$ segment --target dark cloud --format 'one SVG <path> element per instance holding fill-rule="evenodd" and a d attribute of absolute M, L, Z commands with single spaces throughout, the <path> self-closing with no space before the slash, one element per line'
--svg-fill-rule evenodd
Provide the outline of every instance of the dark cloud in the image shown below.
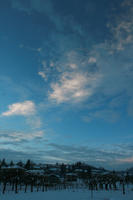
<path fill-rule="evenodd" d="M 124 144 L 112 145 L 104 147 L 104 148 L 100 147 L 94 148 L 87 146 L 78 146 L 80 147 L 73 145 L 62 145 L 54 143 L 45 144 L 45 148 L 43 150 L 37 149 L 38 148 L 32 146 L 32 147 L 28 146 L 23 150 L 13 150 L 9 148 L 0 149 L 0 158 L 6 157 L 9 160 L 13 159 L 17 161 L 18 160 L 25 160 L 30 158 L 31 160 L 31 157 L 33 161 L 45 163 L 47 162 L 50 163 L 60 162 L 71 163 L 81 161 L 81 162 L 85 162 L 91 165 L 98 166 L 96 167 L 102 166 L 106 168 L 112 168 L 117 169 L 128 168 L 128 167 L 133 165 L 133 159 L 132 155 L 133 151 L 133 146 L 129 144 Z M 127 150 L 123 150 L 123 149 L 123 148 Z"/>
<path fill-rule="evenodd" d="M 99 165 L 103 165 L 107 167 L 119 167 L 128 166 L 129 163 L 127 162 L 126 164 L 126 159 L 127 157 L 132 158 L 132 152 L 129 151 L 130 146 L 129 144 L 117 145 L 112 146 L 103 148 L 91 148 L 88 146 L 79 146 L 79 147 L 67 145 L 62 145 L 51 143 L 53 144 L 48 144 L 51 146 L 56 150 L 51 152 L 50 151 L 50 155 L 54 156 L 57 154 L 58 156 L 59 154 L 62 159 L 64 158 L 69 161 L 71 162 L 72 160 L 75 162 L 80 160 L 83 162 L 85 162 L 99 166 Z M 121 163 L 120 164 L 119 159 L 125 159 L 125 162 Z M 126 151 L 123 151 L 123 147 L 125 147 Z"/>

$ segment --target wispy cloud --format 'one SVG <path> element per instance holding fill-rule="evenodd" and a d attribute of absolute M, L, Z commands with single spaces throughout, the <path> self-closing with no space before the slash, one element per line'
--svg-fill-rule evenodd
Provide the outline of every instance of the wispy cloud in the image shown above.
<path fill-rule="evenodd" d="M 133 10 L 133 2 L 130 0 L 124 0 L 121 4 L 120 6 L 121 10 L 121 14 L 120 12 L 118 16 L 114 15 L 115 16 L 114 19 L 115 20 L 113 24 L 112 23 L 108 23 L 108 27 L 109 27 L 112 33 L 112 38 L 111 47 L 113 51 L 117 50 L 118 51 L 122 51 L 128 45 L 129 45 L 133 44 L 133 14 L 132 16 Z"/>
<path fill-rule="evenodd" d="M 58 31 L 63 31 L 68 24 L 68 20 L 69 22 L 70 28 L 72 32 L 75 32 L 82 36 L 84 36 L 84 31 L 82 31 L 82 25 L 75 22 L 74 17 L 72 15 L 64 16 L 62 15 L 61 17 L 58 13 L 58 11 L 56 11 L 55 6 L 56 2 L 52 0 L 45 0 L 45 5 L 43 0 L 34 1 L 30 1 L 27 3 L 22 2 L 24 1 L 18 0 L 11 0 L 12 4 L 12 7 L 17 9 L 28 14 L 29 15 L 34 14 L 32 13 L 37 12 L 43 14 L 48 17 L 48 18 L 53 24 Z"/>
<path fill-rule="evenodd" d="M 86 122 L 90 122 L 96 119 L 100 119 L 108 122 L 112 122 L 112 123 L 117 121 L 118 120 L 120 116 L 119 112 L 115 111 L 116 110 L 106 109 L 101 109 L 103 110 L 92 111 L 94 112 L 89 112 L 88 115 L 83 117 L 82 119 Z"/>
<path fill-rule="evenodd" d="M 1 115 L 4 116 L 9 116 L 20 115 L 25 116 L 34 115 L 36 112 L 36 110 L 34 102 L 30 101 L 25 101 L 23 102 L 15 103 L 8 106 L 8 110 L 7 111 L 2 113 Z"/>
<path fill-rule="evenodd" d="M 10 144 L 14 144 L 18 143 L 18 142 L 23 144 L 23 142 L 25 143 L 26 141 L 30 141 L 31 143 L 31 140 L 39 138 L 43 138 L 44 134 L 44 131 L 42 130 L 31 131 L 27 131 L 23 132 L 25 131 L 9 130 L 2 130 L 1 128 L 0 132 L 1 144 L 4 142 L 10 142 Z"/>
<path fill-rule="evenodd" d="M 41 128 L 42 124 L 42 122 L 41 118 L 37 115 L 33 116 L 33 115 L 26 118 L 26 122 L 29 126 L 30 125 L 31 128 L 33 129 L 37 129 Z"/>

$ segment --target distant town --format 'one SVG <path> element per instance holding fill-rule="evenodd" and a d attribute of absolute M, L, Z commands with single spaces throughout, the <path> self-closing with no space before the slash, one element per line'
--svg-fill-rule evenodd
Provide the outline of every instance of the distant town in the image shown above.
<path fill-rule="evenodd" d="M 115 171 L 107 170 L 103 168 L 97 168 L 93 166 L 84 163 L 78 162 L 71 164 L 58 163 L 54 164 L 37 164 L 31 161 L 32 160 L 27 160 L 25 163 L 21 161 L 15 163 L 12 161 L 8 164 L 4 158 L 0 163 L 0 182 L 2 186 L 1 190 L 3 194 L 9 190 L 13 191 L 17 194 L 21 189 L 25 192 L 30 189 L 31 192 L 35 191 L 46 191 L 50 189 L 62 189 L 79 187 L 80 188 L 84 187 L 93 190 L 100 190 L 98 189 L 107 190 L 116 190 L 120 185 L 124 195 L 125 193 L 125 185 L 129 184 L 133 184 L 133 168 L 123 171 Z"/>

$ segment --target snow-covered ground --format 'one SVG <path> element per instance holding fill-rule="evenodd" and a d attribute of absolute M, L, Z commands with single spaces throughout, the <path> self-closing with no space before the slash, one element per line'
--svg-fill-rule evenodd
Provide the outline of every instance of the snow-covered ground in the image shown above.
<path fill-rule="evenodd" d="M 0 199 L 3 200 L 57 200 L 55 199 L 60 200 L 133 200 L 133 191 L 129 190 L 124 196 L 122 193 L 122 191 L 94 191 L 93 194 L 93 198 L 90 190 L 83 190 L 79 189 L 81 190 L 74 190 L 68 191 L 66 190 L 54 191 L 40 192 L 42 191 L 30 193 L 30 191 L 26 193 L 22 192 L 17 193 L 19 194 L 15 194 L 12 192 L 8 192 L 3 195 L 2 193 L 0 196 L 1 196 Z"/>

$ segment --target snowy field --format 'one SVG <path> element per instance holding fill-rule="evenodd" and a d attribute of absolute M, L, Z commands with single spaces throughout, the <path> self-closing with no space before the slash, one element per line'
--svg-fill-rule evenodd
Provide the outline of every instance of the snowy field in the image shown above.
<path fill-rule="evenodd" d="M 60 191 L 54 191 L 40 192 L 32 192 L 34 193 L 29 192 L 25 193 L 23 192 L 16 194 L 15 194 L 11 192 L 7 192 L 7 193 L 3 195 L 2 193 L 0 196 L 1 196 L 0 199 L 3 200 L 133 200 L 133 191 L 129 190 L 124 196 L 122 193 L 122 191 L 94 191 L 92 197 L 91 191 L 85 190 L 74 190 L 72 191 L 62 190 Z"/>

